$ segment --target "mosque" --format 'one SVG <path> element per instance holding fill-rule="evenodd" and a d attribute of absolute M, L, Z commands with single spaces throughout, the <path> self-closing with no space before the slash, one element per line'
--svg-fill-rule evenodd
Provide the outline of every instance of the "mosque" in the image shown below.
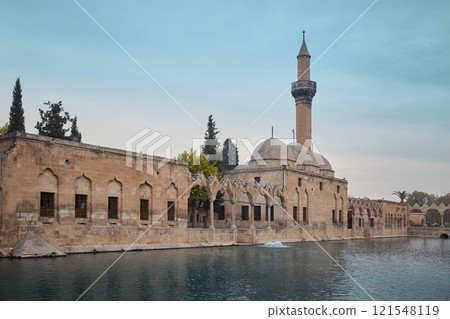
<path fill-rule="evenodd" d="M 126 151 L 24 133 L 11 134 L 0 137 L 0 255 L 23 257 L 99 251 L 118 251 L 126 249 L 149 249 L 262 243 L 275 240 L 286 241 L 337 240 L 373 237 L 406 236 L 409 222 L 407 204 L 383 200 L 358 199 L 348 198 L 348 180 L 337 177 L 329 161 L 314 150 L 312 143 L 311 109 L 317 83 L 310 80 L 310 57 L 303 34 L 303 40 L 297 59 L 297 80 L 290 85 L 296 108 L 296 142 L 287 143 L 275 138 L 267 139 L 255 149 L 248 164 L 239 166 L 225 173 L 221 180 L 214 176 L 207 179 L 203 174 L 192 177 L 185 162 L 134 153 L 130 165 L 125 165 L 129 158 Z M 190 191 L 195 186 L 204 188 L 208 195 L 209 207 L 200 209 L 189 208 Z M 151 162 L 150 166 L 139 167 L 138 162 L 144 160 Z"/>

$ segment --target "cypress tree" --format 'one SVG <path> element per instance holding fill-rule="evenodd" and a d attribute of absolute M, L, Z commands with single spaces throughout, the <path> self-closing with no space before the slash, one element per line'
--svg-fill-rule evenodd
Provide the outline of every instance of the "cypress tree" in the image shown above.
<path fill-rule="evenodd" d="M 70 121 L 72 122 L 71 131 L 71 135 L 70 137 L 73 141 L 80 142 L 82 141 L 82 135 L 78 128 L 77 123 L 77 116 L 76 116 Z"/>
<path fill-rule="evenodd" d="M 217 138 L 217 134 L 221 132 L 216 129 L 215 122 L 213 119 L 213 115 L 209 115 L 208 120 L 207 126 L 207 130 L 205 133 L 205 144 L 204 149 L 203 151 L 205 155 L 212 155 L 217 153 L 218 148 L 219 144 L 216 138 Z"/>
<path fill-rule="evenodd" d="M 17 78 L 14 88 L 13 93 L 13 99 L 12 104 L 10 110 L 8 133 L 19 132 L 25 132 L 24 115 L 24 111 L 22 105 L 22 91 L 21 87 L 20 78 Z"/>

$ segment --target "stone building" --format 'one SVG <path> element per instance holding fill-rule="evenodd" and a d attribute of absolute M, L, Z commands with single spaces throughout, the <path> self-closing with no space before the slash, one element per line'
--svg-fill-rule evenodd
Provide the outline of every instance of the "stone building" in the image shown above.
<path fill-rule="evenodd" d="M 79 252 L 104 250 L 123 250 L 133 243 L 140 249 L 148 249 L 150 245 L 172 245 L 176 247 L 243 243 L 259 243 L 274 240 L 318 240 L 407 235 L 408 209 L 406 205 L 387 201 L 347 198 L 347 180 L 337 177 L 329 161 L 315 151 L 312 142 L 311 111 L 313 98 L 316 92 L 316 83 L 310 80 L 310 57 L 304 38 L 298 57 L 297 81 L 293 82 L 291 91 L 296 105 L 296 142 L 287 143 L 275 138 L 269 138 L 256 148 L 249 163 L 227 172 L 222 180 L 214 176 L 208 179 L 201 175 L 192 178 L 185 162 L 132 154 L 132 162 L 125 151 L 29 134 L 19 133 L 0 137 L 0 248 L 14 247 L 29 231 L 66 252 Z M 193 186 L 203 187 L 208 195 L 209 209 L 203 212 L 189 211 L 188 200 Z M 220 193 L 224 194 L 216 208 L 214 202 Z M 151 161 L 151 166 L 142 165 L 142 161 Z"/>

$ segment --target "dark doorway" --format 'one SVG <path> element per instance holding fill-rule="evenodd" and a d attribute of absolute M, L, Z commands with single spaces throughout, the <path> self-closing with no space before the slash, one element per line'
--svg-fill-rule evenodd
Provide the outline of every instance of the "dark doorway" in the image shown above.
<path fill-rule="evenodd" d="M 348 213 L 347 220 L 348 221 L 347 225 L 348 223 L 347 227 L 348 229 L 352 229 L 353 227 L 353 215 L 352 211 L 349 211 Z"/>

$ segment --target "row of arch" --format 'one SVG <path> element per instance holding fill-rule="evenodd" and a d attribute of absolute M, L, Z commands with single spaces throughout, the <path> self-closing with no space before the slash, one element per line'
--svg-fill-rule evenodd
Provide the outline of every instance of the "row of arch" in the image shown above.
<path fill-rule="evenodd" d="M 202 198 L 208 207 L 203 207 L 203 212 L 194 207 L 189 210 L 188 223 L 188 227 L 233 228 L 274 228 L 283 227 L 286 220 L 284 212 L 286 205 L 285 190 L 278 186 L 272 186 L 268 184 L 261 187 L 254 181 L 249 181 L 243 182 L 239 179 L 232 182 L 224 177 L 221 181 L 215 175 L 207 179 L 202 173 L 194 177 L 195 187 L 203 189 L 206 194 L 206 198 Z M 194 195 L 189 198 L 197 199 Z"/>
<path fill-rule="evenodd" d="M 60 203 L 60 186 L 58 176 L 49 168 L 45 168 L 38 177 L 38 182 L 40 193 L 40 201 L 39 205 L 40 217 L 54 218 L 58 216 L 60 204 L 67 206 L 67 203 Z M 74 218 L 83 219 L 88 219 L 92 217 L 93 209 L 93 181 L 83 173 L 82 175 L 75 178 L 73 184 L 73 195 L 75 199 L 73 202 Z M 115 177 L 98 187 L 101 189 L 105 187 L 106 192 L 101 193 L 105 195 L 101 200 L 107 208 L 107 218 L 111 220 L 121 220 L 124 204 L 123 191 L 123 183 Z M 126 193 L 136 194 L 136 213 L 140 215 L 138 219 L 151 221 L 153 218 L 153 188 L 146 180 L 137 186 L 137 191 L 131 191 Z M 175 220 L 175 205 L 178 195 L 178 190 L 174 183 L 171 183 L 169 187 L 166 189 L 165 196 L 168 202 L 173 203 L 173 208 L 168 207 L 169 214 L 167 220 Z"/>
<path fill-rule="evenodd" d="M 450 227 L 450 208 L 444 210 L 444 209 L 431 208 L 425 209 L 414 208 L 410 210 L 410 214 L 419 214 L 423 216 L 421 221 L 421 225 L 425 227 L 439 227 L 443 226 L 446 227 Z"/>

